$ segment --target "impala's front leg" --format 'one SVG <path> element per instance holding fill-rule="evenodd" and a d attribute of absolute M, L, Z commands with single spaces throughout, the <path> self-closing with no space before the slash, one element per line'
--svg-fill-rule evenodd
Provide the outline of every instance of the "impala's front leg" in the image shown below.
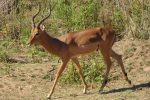
<path fill-rule="evenodd" d="M 87 92 L 87 85 L 84 78 L 83 73 L 81 71 L 81 67 L 77 58 L 73 58 L 72 61 L 77 65 L 75 66 L 82 81 L 84 85 L 84 88 L 83 93 L 86 94 Z"/>
<path fill-rule="evenodd" d="M 53 93 L 58 80 L 58 79 L 65 68 L 67 64 L 67 62 L 70 60 L 67 60 L 63 61 L 63 62 L 58 71 L 56 75 L 56 77 L 54 81 L 54 83 L 50 92 L 47 97 L 49 99 L 51 99 L 51 97 Z"/>

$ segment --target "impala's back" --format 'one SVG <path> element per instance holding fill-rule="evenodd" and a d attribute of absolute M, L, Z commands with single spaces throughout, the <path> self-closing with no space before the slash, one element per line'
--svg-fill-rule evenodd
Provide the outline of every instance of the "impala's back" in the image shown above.
<path fill-rule="evenodd" d="M 77 55 L 84 54 L 91 52 L 95 50 L 98 50 L 99 47 L 103 47 L 104 44 L 106 44 L 108 48 L 108 45 L 112 46 L 114 39 L 115 35 L 114 37 L 114 31 L 110 28 L 104 28 L 96 27 L 98 28 L 93 28 L 78 32 L 71 32 L 67 34 L 63 35 L 57 38 L 60 40 L 64 42 L 70 46 L 70 51 L 73 55 Z"/>

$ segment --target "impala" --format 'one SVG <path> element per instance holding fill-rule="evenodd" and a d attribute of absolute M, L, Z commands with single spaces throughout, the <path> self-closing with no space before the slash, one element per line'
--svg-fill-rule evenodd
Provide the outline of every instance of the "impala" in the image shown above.
<path fill-rule="evenodd" d="M 125 71 L 124 66 L 122 60 L 122 56 L 118 54 L 112 50 L 112 47 L 114 43 L 115 37 L 114 31 L 112 28 L 108 27 L 99 27 L 95 28 L 87 29 L 83 31 L 77 32 L 71 32 L 63 35 L 57 38 L 51 37 L 46 31 L 41 28 L 40 27 L 43 22 L 51 15 L 51 7 L 48 15 L 40 21 L 39 24 L 35 25 L 34 21 L 35 17 L 39 14 L 40 10 L 40 6 L 39 8 L 39 11 L 32 17 L 32 21 L 33 25 L 32 26 L 31 35 L 28 41 L 29 44 L 31 45 L 35 43 L 37 43 L 43 47 L 48 52 L 57 56 L 62 60 L 62 63 L 59 68 L 56 74 L 56 76 L 54 80 L 54 83 L 50 92 L 47 97 L 50 99 L 52 94 L 53 94 L 57 81 L 61 74 L 64 70 L 69 60 L 71 60 L 76 64 L 76 68 L 81 79 L 84 85 L 83 93 L 86 93 L 87 91 L 87 85 L 84 79 L 84 77 L 81 71 L 80 66 L 78 59 L 78 56 L 81 55 L 96 51 L 96 50 L 100 50 L 103 56 L 105 62 L 107 66 L 106 72 L 104 76 L 104 80 L 99 90 L 99 92 L 102 92 L 104 87 L 106 86 L 108 78 L 108 76 L 111 66 L 112 62 L 110 57 L 114 58 L 118 63 L 120 66 L 126 81 L 130 84 L 131 84 L 131 82 L 128 78 L 127 74 Z"/>

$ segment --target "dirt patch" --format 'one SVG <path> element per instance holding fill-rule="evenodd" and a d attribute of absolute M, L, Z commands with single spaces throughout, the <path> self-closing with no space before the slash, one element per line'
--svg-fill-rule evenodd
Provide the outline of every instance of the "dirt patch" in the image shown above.
<path fill-rule="evenodd" d="M 62 86 L 58 84 L 56 87 L 54 94 L 51 99 L 58 100 L 111 100 L 150 100 L 150 40 L 126 40 L 128 39 L 117 42 L 114 46 L 113 49 L 123 55 L 123 59 L 125 64 L 126 69 L 131 80 L 133 85 L 128 85 L 126 81 L 123 78 L 122 73 L 120 67 L 118 67 L 118 65 L 114 63 L 112 68 L 110 77 L 112 78 L 105 89 L 103 90 L 105 90 L 104 94 L 98 94 L 98 91 L 99 87 L 92 88 L 88 87 L 88 94 L 84 94 L 82 93 L 83 85 L 72 85 Z M 52 84 L 52 82 L 49 78 L 45 78 L 50 69 L 51 71 L 50 63 L 44 63 L 38 64 L 40 63 L 33 64 L 17 63 L 9 64 L 9 65 L 2 63 L 0 63 L 0 100 L 45 100 L 45 98 L 51 88 Z M 9 66 L 9 69 L 6 68 Z"/>

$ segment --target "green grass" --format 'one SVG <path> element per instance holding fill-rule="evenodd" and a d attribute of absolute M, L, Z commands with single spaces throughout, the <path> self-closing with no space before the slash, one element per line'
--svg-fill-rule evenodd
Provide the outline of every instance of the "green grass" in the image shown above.
<path fill-rule="evenodd" d="M 84 76 L 86 82 L 89 83 L 98 83 L 102 82 L 103 79 L 102 74 L 103 67 L 104 65 L 102 57 L 98 53 L 94 53 L 91 55 L 87 56 L 80 61 L 81 69 Z M 81 83 L 81 81 L 78 73 L 75 68 L 75 64 L 70 63 L 67 67 L 67 69 L 63 76 L 61 77 L 60 82 L 62 85 L 65 84 L 77 84 Z"/>

